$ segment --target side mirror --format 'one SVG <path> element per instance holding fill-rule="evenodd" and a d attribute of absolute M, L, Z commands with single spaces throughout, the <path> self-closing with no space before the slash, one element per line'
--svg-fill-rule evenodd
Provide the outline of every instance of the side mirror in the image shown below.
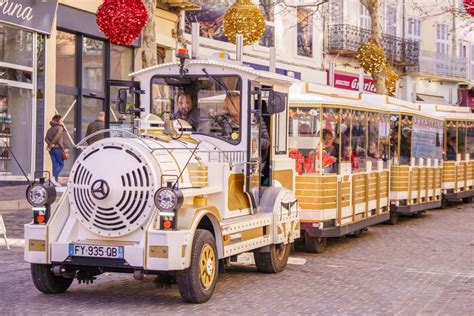
<path fill-rule="evenodd" d="M 280 113 L 285 111 L 286 107 L 286 103 L 287 95 L 284 93 L 273 91 L 271 91 L 270 94 L 267 106 L 267 110 L 268 114 L 275 114 Z"/>
<path fill-rule="evenodd" d="M 128 94 L 127 89 L 126 89 L 123 88 L 118 90 L 118 94 L 117 103 L 118 110 L 120 114 L 128 114 L 127 109 Z"/>

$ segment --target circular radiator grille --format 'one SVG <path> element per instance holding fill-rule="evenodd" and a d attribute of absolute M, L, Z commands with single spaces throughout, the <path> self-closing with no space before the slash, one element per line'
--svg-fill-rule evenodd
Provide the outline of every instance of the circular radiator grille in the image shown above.
<path fill-rule="evenodd" d="M 68 191 L 71 208 L 81 223 L 90 231 L 98 235 L 114 237 L 124 235 L 132 232 L 145 223 L 152 211 L 154 204 L 153 200 L 154 186 L 151 170 L 144 157 L 135 151 L 129 144 L 104 140 L 98 144 L 87 147 L 77 160 L 71 172 L 68 185 Z"/>

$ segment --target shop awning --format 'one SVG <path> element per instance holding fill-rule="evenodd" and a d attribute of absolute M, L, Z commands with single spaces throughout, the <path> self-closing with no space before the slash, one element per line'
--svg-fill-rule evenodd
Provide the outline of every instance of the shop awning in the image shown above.
<path fill-rule="evenodd" d="M 417 93 L 417 102 L 430 104 L 447 105 L 451 105 L 444 97 L 440 96 L 432 95 Z"/>

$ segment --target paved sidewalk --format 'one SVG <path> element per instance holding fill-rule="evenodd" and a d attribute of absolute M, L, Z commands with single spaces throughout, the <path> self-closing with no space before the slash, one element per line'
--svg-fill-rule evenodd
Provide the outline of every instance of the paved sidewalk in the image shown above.
<path fill-rule="evenodd" d="M 28 208 L 29 204 L 26 199 L 26 191 L 27 185 L 20 185 L 18 186 L 12 186 L 0 187 L 0 212 L 4 211 L 22 209 Z"/>

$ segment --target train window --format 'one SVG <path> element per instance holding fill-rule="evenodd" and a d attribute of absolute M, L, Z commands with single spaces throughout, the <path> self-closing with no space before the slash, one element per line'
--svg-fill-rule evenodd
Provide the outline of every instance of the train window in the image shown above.
<path fill-rule="evenodd" d="M 164 119 L 171 116 L 175 119 L 181 119 L 188 122 L 191 126 L 193 131 L 198 134 L 203 134 L 222 139 L 232 144 L 236 144 L 240 143 L 241 133 L 240 134 L 242 116 L 241 93 L 241 79 L 237 76 L 189 76 L 183 77 L 175 76 L 160 77 L 156 76 L 152 78 L 151 89 L 151 111 Z"/>
<path fill-rule="evenodd" d="M 400 142 L 399 146 L 400 150 L 400 164 L 404 164 L 406 165 L 410 164 L 411 156 L 411 144 L 412 138 L 411 140 L 412 132 L 412 116 L 403 115 L 402 118 L 401 123 Z"/>
<path fill-rule="evenodd" d="M 399 162 L 399 116 L 397 115 L 390 115 L 390 159 L 392 159 L 392 163 L 394 164 L 398 164 Z"/>
<path fill-rule="evenodd" d="M 380 120 L 380 115 L 377 113 L 368 113 L 368 140 L 367 157 L 368 161 L 370 161 L 372 165 L 372 169 L 375 170 L 377 169 L 378 160 L 380 159 L 380 149 L 379 134 L 380 130 L 379 126 Z"/>
<path fill-rule="evenodd" d="M 323 173 L 337 173 L 340 159 L 340 113 L 340 109 L 328 108 L 323 109 L 322 124 L 322 133 L 321 137 L 322 149 L 322 167 Z"/>
<path fill-rule="evenodd" d="M 321 146 L 320 137 L 321 123 L 320 118 L 321 108 L 291 108 L 289 111 L 289 136 L 288 140 L 289 154 L 290 158 L 295 159 L 296 170 L 298 174 L 321 174 L 322 170 L 321 165 L 322 161 L 316 158 L 316 152 L 320 150 Z"/>
<path fill-rule="evenodd" d="M 288 116 L 287 107 L 283 112 L 279 113 L 274 116 L 275 124 L 275 154 L 286 154 L 287 152 L 287 137 L 286 137 L 288 122 Z"/>
<path fill-rule="evenodd" d="M 467 134 L 467 150 L 469 154 L 470 159 L 474 159 L 474 124 L 472 123 L 468 123 Z"/>
<path fill-rule="evenodd" d="M 390 115 L 384 114 L 380 114 L 379 117 L 378 127 L 379 131 L 379 151 L 380 155 L 379 159 L 382 159 L 383 163 L 383 169 L 389 169 L 390 151 L 390 136 L 391 134 Z"/>
<path fill-rule="evenodd" d="M 354 152 L 358 161 L 358 170 L 356 171 L 362 172 L 366 171 L 366 163 L 367 141 L 367 120 L 368 116 L 366 112 L 362 111 L 353 111 L 352 116 L 352 125 L 351 132 L 352 130 L 351 141 L 351 146 L 354 150 Z"/>
<path fill-rule="evenodd" d="M 461 160 L 465 160 L 466 152 L 466 142 L 467 136 L 466 122 L 458 122 L 458 153 L 461 154 Z"/>
<path fill-rule="evenodd" d="M 351 145 L 351 141 L 352 131 L 351 133 L 352 126 L 351 122 L 352 118 L 352 111 L 348 110 L 342 110 L 341 121 L 340 133 L 341 141 L 340 140 L 341 147 L 341 161 L 345 162 L 350 164 L 352 172 L 357 172 L 359 169 L 359 164 L 355 150 Z"/>
<path fill-rule="evenodd" d="M 445 146 L 446 160 L 451 161 L 456 161 L 457 159 L 457 137 L 456 126 L 456 122 L 450 121 L 447 122 L 447 127 L 445 141 Z"/>

